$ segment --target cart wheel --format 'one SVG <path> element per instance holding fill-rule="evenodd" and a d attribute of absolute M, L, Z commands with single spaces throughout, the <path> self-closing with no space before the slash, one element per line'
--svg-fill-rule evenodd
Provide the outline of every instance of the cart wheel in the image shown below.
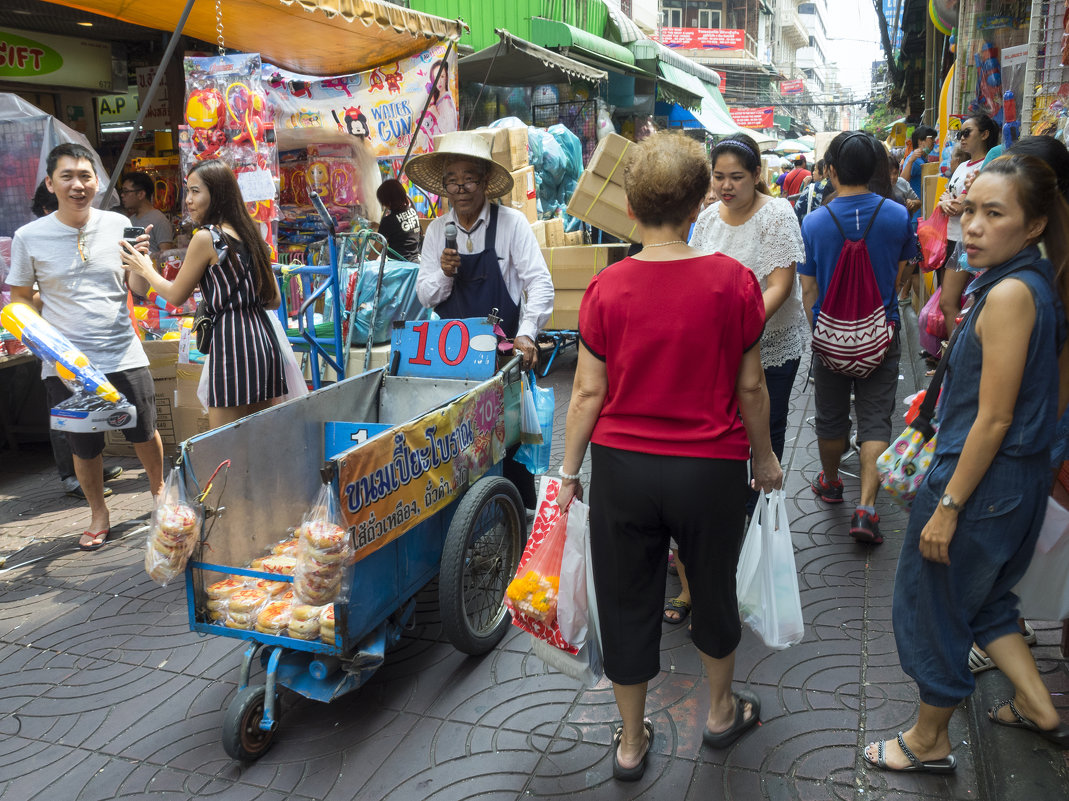
<path fill-rule="evenodd" d="M 258 727 L 263 717 L 266 691 L 263 685 L 251 685 L 239 691 L 227 710 L 223 725 L 223 744 L 225 752 L 232 758 L 243 761 L 253 761 L 262 756 L 269 748 L 276 730 L 264 731 Z"/>
<path fill-rule="evenodd" d="M 515 574 L 524 546 L 522 500 L 512 482 L 498 475 L 480 479 L 461 499 L 446 536 L 444 544 L 439 583 L 439 600 L 443 627 L 448 638 L 458 650 L 471 655 L 487 653 L 504 637 L 511 619 L 504 601 L 506 587 Z"/>

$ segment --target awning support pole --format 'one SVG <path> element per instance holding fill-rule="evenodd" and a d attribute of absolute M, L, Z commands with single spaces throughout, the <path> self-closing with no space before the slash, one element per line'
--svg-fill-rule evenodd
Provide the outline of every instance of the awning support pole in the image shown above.
<path fill-rule="evenodd" d="M 474 114 L 488 81 L 501 48 L 499 47 L 495 51 L 489 64 L 483 80 L 480 85 L 480 89 L 472 108 L 472 114 Z M 500 41 L 500 45 L 507 45 L 506 41 L 501 29 L 495 29 L 495 33 L 499 36 Z M 470 115 L 467 122 L 470 122 Z"/>
<path fill-rule="evenodd" d="M 451 39 L 435 73 L 432 78 L 428 95 L 412 137 L 411 138 L 402 163 L 402 171 L 407 163 L 429 108 L 433 94 L 442 71 L 445 67 L 450 53 L 456 42 Z M 459 125 L 459 111 L 458 113 L 458 127 Z"/>
<path fill-rule="evenodd" d="M 162 81 L 167 67 L 173 55 L 179 41 L 181 33 L 194 4 L 195 0 L 186 0 L 185 7 L 173 33 L 168 42 L 160 64 L 146 93 L 145 101 L 141 104 L 137 118 L 127 139 L 103 196 L 107 202 L 121 177 L 122 170 L 125 165 L 137 136 L 140 132 L 143 121 Z"/>

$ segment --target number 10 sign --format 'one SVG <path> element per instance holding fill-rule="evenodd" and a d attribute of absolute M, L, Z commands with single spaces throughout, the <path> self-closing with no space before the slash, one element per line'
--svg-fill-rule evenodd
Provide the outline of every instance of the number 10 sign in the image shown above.
<path fill-rule="evenodd" d="M 391 364 L 397 363 L 396 374 L 401 376 L 434 377 L 464 379 L 486 379 L 494 374 L 496 367 L 497 338 L 491 325 L 482 318 L 406 322 L 403 328 L 394 328 L 391 340 Z"/>

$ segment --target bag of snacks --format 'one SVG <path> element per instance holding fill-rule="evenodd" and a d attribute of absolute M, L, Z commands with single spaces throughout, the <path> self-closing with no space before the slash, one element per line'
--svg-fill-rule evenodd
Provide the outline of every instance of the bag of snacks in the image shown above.
<path fill-rule="evenodd" d="M 348 534 L 343 525 L 338 503 L 332 490 L 332 485 L 328 483 L 323 486 L 311 508 L 297 531 L 298 539 L 293 577 L 294 592 L 298 602 L 312 606 L 322 606 L 333 602 L 339 597 L 346 572 L 353 553 Z M 291 557 L 274 557 L 278 559 Z"/>
<path fill-rule="evenodd" d="M 203 506 L 196 498 L 188 494 L 180 467 L 175 467 L 170 473 L 158 498 L 152 516 L 150 531 L 146 543 L 145 570 L 154 581 L 163 586 L 184 571 L 187 562 L 200 537 L 203 523 Z"/>

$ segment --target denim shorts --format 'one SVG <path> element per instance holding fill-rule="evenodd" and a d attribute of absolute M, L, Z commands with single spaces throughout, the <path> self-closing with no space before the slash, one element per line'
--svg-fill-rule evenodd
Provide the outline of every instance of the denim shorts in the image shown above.
<path fill-rule="evenodd" d="M 971 694 L 976 683 L 968 665 L 969 648 L 974 641 L 982 648 L 994 640 L 1017 630 L 1017 598 L 1012 591 L 1028 568 L 1045 512 L 1050 479 L 1046 454 L 1024 458 L 997 457 L 959 514 L 957 527 L 949 547 L 949 566 L 923 559 L 919 551 L 920 537 L 957 465 L 958 456 L 937 456 L 915 498 L 898 563 L 893 600 L 893 625 L 901 666 L 918 684 L 921 700 L 936 707 L 952 707 Z"/>

